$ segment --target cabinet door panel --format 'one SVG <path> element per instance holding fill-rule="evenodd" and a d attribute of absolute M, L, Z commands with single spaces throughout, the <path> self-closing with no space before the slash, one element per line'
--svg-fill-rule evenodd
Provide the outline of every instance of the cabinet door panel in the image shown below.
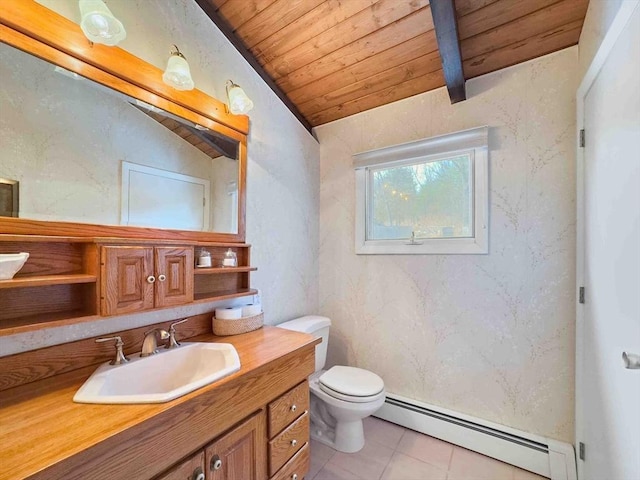
<path fill-rule="evenodd" d="M 157 307 L 161 307 L 184 304 L 193 301 L 193 267 L 194 259 L 193 248 L 187 247 L 180 248 L 166 247 L 156 247 L 155 252 L 155 268 L 157 275 L 155 305 Z"/>
<path fill-rule="evenodd" d="M 102 271 L 101 294 L 101 311 L 103 315 L 112 315 L 144 310 L 154 307 L 154 291 L 153 284 L 148 282 L 147 278 L 153 274 L 153 249 L 146 247 L 108 247 L 102 247 L 101 267 Z"/>
<path fill-rule="evenodd" d="M 207 472 L 207 480 L 266 480 L 266 421 L 264 412 L 260 411 L 219 439 L 205 449 L 205 457 Z"/>
<path fill-rule="evenodd" d="M 175 466 L 155 480 L 204 480 L 204 475 L 205 467 L 204 460 L 205 458 L 203 450 Z"/>

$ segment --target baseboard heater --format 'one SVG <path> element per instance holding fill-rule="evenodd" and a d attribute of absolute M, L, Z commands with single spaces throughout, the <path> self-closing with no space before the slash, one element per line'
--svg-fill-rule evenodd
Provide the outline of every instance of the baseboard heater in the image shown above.
<path fill-rule="evenodd" d="M 481 419 L 410 399 L 388 392 L 385 404 L 374 416 L 485 455 L 555 480 L 577 480 L 574 449 L 572 445 L 562 442 L 497 424 Z"/>

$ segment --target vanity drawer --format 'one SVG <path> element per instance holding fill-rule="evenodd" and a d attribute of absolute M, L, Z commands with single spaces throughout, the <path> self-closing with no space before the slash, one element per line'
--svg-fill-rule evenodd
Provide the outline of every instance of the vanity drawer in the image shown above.
<path fill-rule="evenodd" d="M 274 475 L 295 453 L 308 443 L 309 435 L 309 413 L 305 412 L 302 416 L 272 440 L 269 443 L 269 471 L 270 475 Z"/>
<path fill-rule="evenodd" d="M 283 468 L 278 471 L 277 474 L 270 478 L 272 480 L 302 480 L 303 478 L 308 472 L 310 468 L 310 448 L 308 442 L 285 464 Z"/>
<path fill-rule="evenodd" d="M 308 382 L 305 381 L 299 385 L 272 402 L 268 406 L 268 426 L 269 438 L 273 438 L 276 435 L 302 414 L 309 409 L 309 391 Z"/>

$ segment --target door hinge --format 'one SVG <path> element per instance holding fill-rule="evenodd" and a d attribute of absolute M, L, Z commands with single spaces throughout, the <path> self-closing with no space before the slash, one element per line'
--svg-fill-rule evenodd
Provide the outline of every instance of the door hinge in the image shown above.
<path fill-rule="evenodd" d="M 579 290 L 579 302 L 580 304 L 584 304 L 585 302 L 585 287 L 580 287 Z"/>
<path fill-rule="evenodd" d="M 579 459 L 584 461 L 585 459 L 585 445 L 583 442 L 579 442 Z"/>
<path fill-rule="evenodd" d="M 585 147 L 585 130 L 583 129 L 581 129 L 579 133 L 579 146 L 583 148 Z"/>

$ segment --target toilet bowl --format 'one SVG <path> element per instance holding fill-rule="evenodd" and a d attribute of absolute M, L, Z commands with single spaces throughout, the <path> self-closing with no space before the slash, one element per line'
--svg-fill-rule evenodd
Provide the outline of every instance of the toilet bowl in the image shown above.
<path fill-rule="evenodd" d="M 327 317 L 307 316 L 277 325 L 278 327 L 311 334 L 318 338 L 322 338 L 323 342 L 316 346 L 316 371 L 309 378 L 311 397 L 310 417 L 311 421 L 311 437 L 342 452 L 351 453 L 359 451 L 364 445 L 363 419 L 376 412 L 385 402 L 384 382 L 377 374 L 364 369 L 345 366 L 335 366 L 327 370 L 323 369 L 325 365 L 330 321 Z"/>

